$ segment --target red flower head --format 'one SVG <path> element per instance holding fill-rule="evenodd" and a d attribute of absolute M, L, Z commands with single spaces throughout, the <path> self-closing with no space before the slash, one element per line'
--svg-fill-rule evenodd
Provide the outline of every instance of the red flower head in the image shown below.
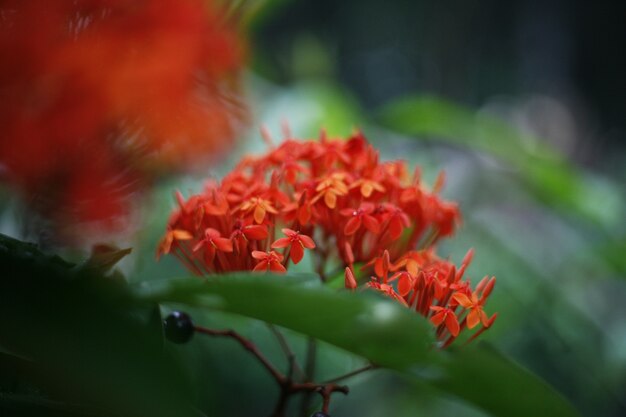
<path fill-rule="evenodd" d="M 160 173 L 184 168 L 226 148 L 242 115 L 241 105 L 236 104 L 236 74 L 242 65 L 243 49 L 234 27 L 229 26 L 222 10 L 214 0 L 165 0 L 153 1 L 117 0 L 57 0 L 46 2 L 27 0 L 5 0 L 0 5 L 0 109 L 0 164 L 4 171 L 4 178 L 24 195 L 33 207 L 45 216 L 68 225 L 103 220 L 110 226 L 129 211 L 131 201 Z"/>
<path fill-rule="evenodd" d="M 299 142 L 289 139 L 263 156 L 245 158 L 220 184 L 210 185 L 204 193 L 179 202 L 180 209 L 170 222 L 167 230 L 184 230 L 193 238 L 177 241 L 171 250 L 195 273 L 216 273 L 235 270 L 248 270 L 282 272 L 301 261 L 307 248 L 317 260 L 320 276 L 325 279 L 327 263 L 337 262 L 344 271 L 344 286 L 352 292 L 361 287 L 379 292 L 429 319 L 442 346 L 448 346 L 464 333 L 476 329 L 470 339 L 476 337 L 493 324 L 496 314 L 489 318 L 483 308 L 495 284 L 495 279 L 484 279 L 474 289 L 464 275 L 474 253 L 469 251 L 458 270 L 452 263 L 437 256 L 434 245 L 440 239 L 452 234 L 461 217 L 456 204 L 442 200 L 437 194 L 442 186 L 444 176 L 440 176 L 432 190 L 422 183 L 419 169 L 411 179 L 404 161 L 380 162 L 377 152 L 359 132 L 346 141 L 328 139 L 323 133 L 321 141 Z M 201 247 L 216 253 L 204 257 L 190 249 Z M 281 229 L 284 237 L 275 238 Z"/>

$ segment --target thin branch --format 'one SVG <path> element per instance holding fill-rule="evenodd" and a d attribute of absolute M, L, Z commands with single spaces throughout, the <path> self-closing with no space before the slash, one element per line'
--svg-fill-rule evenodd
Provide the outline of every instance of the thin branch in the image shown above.
<path fill-rule="evenodd" d="M 259 360 L 281 387 L 287 382 L 287 378 L 279 371 L 269 361 L 258 349 L 254 344 L 233 330 L 217 330 L 206 328 L 199 326 L 195 326 L 195 331 L 207 335 L 217 337 L 229 337 L 234 339 Z"/>
<path fill-rule="evenodd" d="M 323 382 L 323 384 L 331 384 L 349 378 L 376 368 L 377 367 L 373 364 L 369 364 L 369 365 L 357 369 L 347 373 Z"/>
<path fill-rule="evenodd" d="M 315 378 L 315 374 L 317 348 L 317 343 L 315 339 L 309 336 L 307 347 L 305 370 L 305 381 L 311 381 Z M 307 393 L 303 397 L 300 406 L 300 413 L 302 416 L 306 415 L 311 402 L 311 395 Z"/>
<path fill-rule="evenodd" d="M 305 380 L 305 375 L 297 360 L 296 354 L 294 353 L 282 332 L 271 323 L 266 323 L 271 332 L 273 333 L 287 358 L 289 365 L 288 379 L 292 381 L 294 372 L 298 374 L 298 379 Z"/>
<path fill-rule="evenodd" d="M 279 385 L 280 391 L 280 395 L 271 417 L 284 417 L 286 412 L 289 398 L 295 394 L 304 393 L 302 408 L 305 413 L 310 401 L 310 394 L 314 393 L 318 393 L 322 396 L 323 402 L 322 408 L 323 412 L 328 412 L 331 395 L 337 391 L 346 395 L 350 392 L 347 386 L 338 385 L 332 382 L 320 383 L 311 382 L 314 376 L 316 351 L 316 342 L 314 338 L 309 338 L 309 345 L 307 357 L 307 364 L 306 368 L 305 381 L 299 383 L 292 380 L 291 375 L 288 377 L 283 374 L 260 352 L 256 345 L 233 330 L 219 330 L 211 329 L 200 326 L 194 326 L 195 331 L 199 333 L 214 337 L 228 337 L 235 340 L 255 357 L 269 372 Z M 281 333 L 276 330 L 280 336 L 278 341 L 282 340 L 288 352 L 292 352 Z"/>

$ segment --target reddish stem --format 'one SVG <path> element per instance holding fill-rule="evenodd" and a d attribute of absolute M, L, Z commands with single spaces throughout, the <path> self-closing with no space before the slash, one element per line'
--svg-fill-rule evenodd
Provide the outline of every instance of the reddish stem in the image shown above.
<path fill-rule="evenodd" d="M 329 407 L 331 395 L 337 391 L 346 395 L 349 393 L 349 388 L 332 382 L 322 384 L 308 381 L 302 382 L 295 382 L 291 379 L 291 375 L 287 376 L 280 372 L 259 350 L 254 343 L 239 334 L 233 330 L 219 330 L 211 329 L 200 326 L 194 326 L 196 332 L 215 337 L 228 337 L 234 339 L 256 358 L 266 369 L 271 375 L 280 387 L 280 395 L 274 411 L 271 417 L 284 417 L 288 401 L 291 396 L 300 393 L 312 393 L 317 392 L 322 396 L 323 402 L 322 411 L 326 413 Z"/>

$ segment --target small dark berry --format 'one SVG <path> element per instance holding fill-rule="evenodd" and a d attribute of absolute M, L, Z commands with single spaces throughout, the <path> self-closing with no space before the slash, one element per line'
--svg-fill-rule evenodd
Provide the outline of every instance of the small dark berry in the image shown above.
<path fill-rule="evenodd" d="M 323 412 L 318 412 L 314 413 L 311 417 L 330 417 L 329 415 Z"/>
<path fill-rule="evenodd" d="M 188 342 L 192 337 L 194 333 L 194 326 L 190 316 L 184 312 L 174 311 L 168 315 L 164 321 L 164 325 L 165 335 L 167 339 L 174 343 L 180 344 Z"/>

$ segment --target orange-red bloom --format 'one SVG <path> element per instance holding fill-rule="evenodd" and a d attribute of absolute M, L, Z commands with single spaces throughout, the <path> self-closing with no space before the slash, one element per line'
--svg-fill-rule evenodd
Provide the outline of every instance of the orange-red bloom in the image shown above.
<path fill-rule="evenodd" d="M 484 279 L 474 289 L 464 273 L 474 254 L 470 250 L 458 269 L 449 261 L 437 256 L 435 246 L 439 240 L 452 234 L 461 219 L 456 203 L 444 201 L 438 194 L 445 178 L 440 176 L 432 190 L 422 182 L 418 169 L 411 179 L 403 161 L 381 162 L 375 150 L 358 131 L 346 140 L 333 140 L 323 134 L 320 141 L 299 142 L 290 138 L 264 155 L 246 158 L 219 183 L 210 183 L 203 192 L 180 201 L 179 208 L 168 224 L 168 230 L 185 230 L 194 238 L 177 242 L 173 251 L 189 269 L 198 274 L 243 270 L 282 272 L 301 261 L 306 248 L 316 258 L 322 278 L 337 266 L 344 270 L 344 286 L 353 292 L 361 286 L 382 293 L 430 320 L 441 346 L 448 346 L 465 332 L 476 329 L 470 339 L 479 335 L 493 324 L 496 314 L 489 319 L 483 309 L 496 279 Z M 206 230 L 215 230 L 210 236 L 216 244 L 214 259 L 200 256 L 188 248 L 207 246 Z M 215 240 L 228 237 L 232 243 L 232 251 L 219 250 Z M 230 249 L 230 245 L 223 241 L 223 248 Z M 332 269 L 323 265 L 335 263 Z M 281 230 L 284 236 L 276 236 Z"/>
<path fill-rule="evenodd" d="M 429 319 L 435 326 L 439 326 L 443 323 L 445 323 L 445 326 L 452 336 L 457 337 L 460 331 L 460 327 L 456 315 L 452 309 L 446 308 L 438 306 L 431 306 L 429 309 L 436 313 Z"/>
<path fill-rule="evenodd" d="M 293 260 L 294 264 L 298 264 L 304 256 L 304 248 L 312 249 L 316 246 L 313 240 L 308 236 L 302 234 L 287 228 L 281 230 L 287 237 L 276 240 L 271 246 L 272 249 L 289 247 L 291 259 Z"/>
<path fill-rule="evenodd" d="M 475 327 L 481 322 L 485 327 L 489 327 L 489 320 L 486 314 L 483 310 L 482 304 L 480 303 L 476 294 L 474 293 L 469 297 L 462 293 L 457 292 L 453 296 L 454 300 L 458 302 L 458 304 L 469 311 L 467 318 L 467 326 L 470 330 Z"/>
<path fill-rule="evenodd" d="M 233 251 L 233 243 L 230 239 L 222 237 L 219 231 L 208 227 L 205 231 L 205 237 L 198 242 L 193 249 L 194 253 L 204 247 L 205 255 L 205 263 L 210 264 L 213 262 L 216 252 L 219 251 L 228 253 Z"/>
<path fill-rule="evenodd" d="M 281 272 L 286 272 L 286 268 L 281 263 L 284 257 L 280 254 L 274 251 L 266 252 L 258 251 L 254 251 L 250 254 L 253 258 L 259 260 L 257 264 L 253 269 L 253 271 L 269 271 L 283 273 Z"/>
<path fill-rule="evenodd" d="M 215 0 L 170 0 L 148 1 L 122 0 L 5 0 L 0 3 L 0 162 L 4 179 L 21 192 L 32 206 L 45 216 L 66 225 L 105 220 L 110 227 L 114 220 L 128 213 L 132 199 L 159 174 L 172 169 L 183 169 L 213 153 L 224 150 L 231 140 L 242 111 L 236 99 L 236 73 L 242 64 L 243 52 L 238 35 Z"/>
<path fill-rule="evenodd" d="M 375 234 L 378 234 L 380 230 L 380 226 L 378 221 L 372 214 L 374 210 L 374 205 L 370 203 L 362 203 L 358 209 L 349 208 L 341 210 L 342 215 L 350 218 L 344 228 L 345 235 L 349 236 L 354 234 L 361 228 L 362 224 L 366 229 Z"/>

